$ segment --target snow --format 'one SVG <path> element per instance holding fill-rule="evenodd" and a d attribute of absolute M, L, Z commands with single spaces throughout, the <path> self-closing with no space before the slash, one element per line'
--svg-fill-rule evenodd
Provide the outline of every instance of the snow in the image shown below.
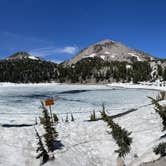
<path fill-rule="evenodd" d="M 92 58 L 96 56 L 96 53 L 93 53 L 88 56 L 85 57 L 92 57 Z"/>
<path fill-rule="evenodd" d="M 111 58 L 116 58 L 114 57 L 118 54 L 115 53 L 111 55 Z"/>
<path fill-rule="evenodd" d="M 157 72 L 157 68 L 158 67 L 154 66 L 151 73 L 151 77 L 153 78 L 157 77 L 158 71 Z"/>
<path fill-rule="evenodd" d="M 150 82 L 148 86 L 148 82 L 145 82 L 145 85 L 141 84 L 126 83 L 112 83 L 107 85 L 113 88 L 114 86 L 115 88 L 118 87 L 124 88 L 135 89 L 147 89 L 151 90 L 154 89 L 152 90 L 166 91 L 166 86 L 164 87 L 165 86 L 161 86 L 151 85 Z"/>
<path fill-rule="evenodd" d="M 100 55 L 100 59 L 101 57 L 104 61 L 105 58 L 105 55 Z"/>
<path fill-rule="evenodd" d="M 133 53 L 129 53 L 127 54 L 137 58 L 137 61 L 142 61 L 139 56 Z"/>
<path fill-rule="evenodd" d="M 28 58 L 34 60 L 39 60 L 37 57 L 33 56 L 29 56 Z"/>
<path fill-rule="evenodd" d="M 57 127 L 59 134 L 58 138 L 64 146 L 62 149 L 55 152 L 55 160 L 47 163 L 46 166 L 54 166 L 52 165 L 65 166 L 116 166 L 117 154 L 113 151 L 118 148 L 114 140 L 108 131 L 110 131 L 105 122 L 101 121 L 93 122 L 88 122 L 90 112 L 94 109 L 97 111 L 101 111 L 101 103 L 105 102 L 108 113 L 111 115 L 126 111 L 132 108 L 138 108 L 138 110 L 122 117 L 116 118 L 115 121 L 123 127 L 132 132 L 133 142 L 131 152 L 126 157 L 125 162 L 127 165 L 138 166 L 140 163 L 153 160 L 157 158 L 152 152 L 153 146 L 158 144 L 160 136 L 165 134 L 161 132 L 162 127 L 160 117 L 155 112 L 152 105 L 149 105 L 150 101 L 146 96 L 155 96 L 159 93 L 154 90 L 145 90 L 141 88 L 150 89 L 148 86 L 128 84 L 89 85 L 79 85 L 49 84 L 32 84 L 28 85 L 6 84 L 6 83 L 0 86 L 0 124 L 33 124 L 35 117 L 38 117 L 41 113 L 39 107 L 41 99 L 52 96 L 56 97 L 56 104 L 53 110 L 57 112 L 60 120 L 60 122 Z M 0 142 L 1 151 L 0 156 L 0 166 L 36 166 L 40 164 L 40 160 L 35 159 L 36 140 L 34 132 L 34 126 L 30 127 L 18 127 L 7 128 L 0 126 L 1 137 Z M 61 120 L 65 118 L 67 112 L 72 112 L 75 118 L 74 122 L 65 123 Z M 42 131 L 40 126 L 35 126 L 41 133 Z M 153 89 L 161 90 L 161 88 L 150 87 Z M 166 105 L 166 100 L 161 103 Z M 137 154 L 138 158 L 134 158 L 135 154 Z M 123 89 L 125 88 L 134 88 L 132 89 Z M 77 93 L 69 93 L 72 91 Z M 100 116 L 98 112 L 96 116 Z M 79 92 L 78 90 L 83 90 Z"/>
<path fill-rule="evenodd" d="M 111 52 L 105 51 L 104 53 L 109 55 L 110 53 Z"/>
<path fill-rule="evenodd" d="M 127 70 L 128 69 L 131 69 L 132 66 L 130 65 L 126 65 Z"/>

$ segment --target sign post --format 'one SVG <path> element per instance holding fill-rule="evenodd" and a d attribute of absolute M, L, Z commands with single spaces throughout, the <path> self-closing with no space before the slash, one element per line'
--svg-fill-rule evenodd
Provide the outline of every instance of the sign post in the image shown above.
<path fill-rule="evenodd" d="M 54 105 L 54 100 L 52 99 L 46 99 L 45 101 L 45 105 L 48 106 L 49 106 L 50 115 L 52 120 L 53 123 L 53 119 L 51 106 Z"/>

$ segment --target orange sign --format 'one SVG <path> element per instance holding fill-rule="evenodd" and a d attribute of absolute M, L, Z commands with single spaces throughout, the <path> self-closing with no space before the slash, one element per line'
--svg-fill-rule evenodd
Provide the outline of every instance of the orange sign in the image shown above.
<path fill-rule="evenodd" d="M 48 106 L 54 105 L 54 100 L 52 99 L 48 99 L 46 100 L 45 101 L 45 105 Z"/>

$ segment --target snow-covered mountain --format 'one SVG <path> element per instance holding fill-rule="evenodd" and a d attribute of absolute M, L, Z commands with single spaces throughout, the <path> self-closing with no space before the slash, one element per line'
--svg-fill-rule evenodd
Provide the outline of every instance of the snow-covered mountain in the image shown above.
<path fill-rule="evenodd" d="M 18 52 L 12 55 L 5 59 L 10 60 L 20 60 L 29 59 L 36 60 L 40 60 L 40 58 L 38 57 L 33 56 L 26 52 Z"/>
<path fill-rule="evenodd" d="M 117 42 L 110 40 L 104 40 L 102 41 L 97 43 L 86 48 L 82 50 L 74 57 L 65 63 L 65 64 L 69 65 L 74 64 L 79 61 L 85 58 L 92 57 L 98 57 L 106 61 L 125 61 L 129 62 L 138 61 L 149 61 L 154 60 L 156 59 L 152 56 L 142 51 L 137 50 L 130 48 L 123 44 L 119 42 Z"/>

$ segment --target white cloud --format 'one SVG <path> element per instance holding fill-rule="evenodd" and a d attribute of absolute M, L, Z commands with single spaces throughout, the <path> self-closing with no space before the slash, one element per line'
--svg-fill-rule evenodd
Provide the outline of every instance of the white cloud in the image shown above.
<path fill-rule="evenodd" d="M 52 62 L 59 64 L 63 62 L 64 61 L 56 59 L 54 60 L 49 60 Z"/>
<path fill-rule="evenodd" d="M 72 54 L 76 53 L 76 52 L 78 48 L 73 46 L 69 46 L 62 48 L 56 51 L 59 53 L 63 53 Z"/>
<path fill-rule="evenodd" d="M 77 52 L 78 48 L 79 47 L 73 46 L 68 46 L 61 48 L 53 47 L 49 47 L 34 49 L 28 52 L 31 54 L 35 56 L 45 57 L 46 56 L 57 54 L 75 54 Z"/>

